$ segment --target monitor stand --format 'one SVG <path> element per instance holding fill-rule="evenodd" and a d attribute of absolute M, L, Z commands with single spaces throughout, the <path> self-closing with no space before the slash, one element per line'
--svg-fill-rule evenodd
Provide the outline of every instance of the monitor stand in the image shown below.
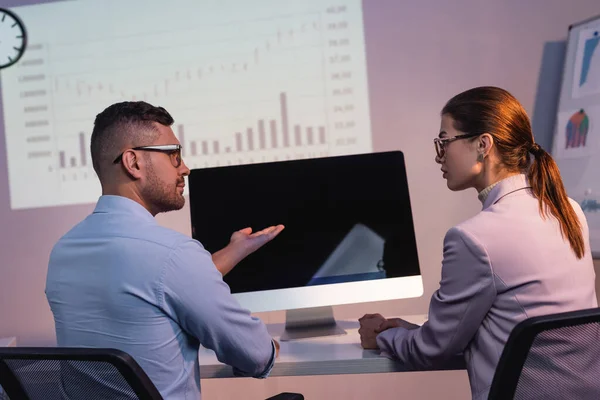
<path fill-rule="evenodd" d="M 333 316 L 333 309 L 330 305 L 329 306 L 321 307 L 287 310 L 286 313 L 286 320 L 285 329 L 280 339 L 282 341 L 288 341 L 316 337 L 339 335 L 344 335 L 348 333 L 337 324 Z"/>

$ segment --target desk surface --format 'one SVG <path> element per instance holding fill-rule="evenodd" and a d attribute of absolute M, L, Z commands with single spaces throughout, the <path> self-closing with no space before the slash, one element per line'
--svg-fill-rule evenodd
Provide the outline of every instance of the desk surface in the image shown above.
<path fill-rule="evenodd" d="M 340 326 L 347 331 L 347 335 L 312 338 L 294 341 L 280 342 L 281 347 L 279 356 L 269 376 L 288 376 L 350 374 L 401 372 L 410 371 L 401 362 L 394 361 L 379 355 L 379 351 L 362 349 L 358 333 L 359 326 L 358 321 L 337 321 Z M 200 372 L 201 379 L 220 378 L 228 378 L 233 377 L 232 368 L 218 361 L 213 351 L 201 347 L 199 352 Z M 463 356 L 456 356 L 443 366 L 431 370 L 456 370 L 465 368 Z M 271 324 L 266 326 L 273 337 L 278 341 L 284 329 L 284 324 Z M 411 322 L 421 324 L 425 321 L 425 316 L 406 316 L 405 319 Z"/>

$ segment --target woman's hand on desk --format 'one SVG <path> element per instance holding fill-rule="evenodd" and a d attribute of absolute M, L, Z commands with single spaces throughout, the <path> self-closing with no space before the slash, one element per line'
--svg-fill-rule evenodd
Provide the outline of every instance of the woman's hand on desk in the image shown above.
<path fill-rule="evenodd" d="M 365 349 L 379 349 L 376 340 L 378 334 L 388 329 L 400 327 L 407 329 L 417 329 L 419 326 L 406 321 L 400 318 L 395 318 L 387 319 L 379 314 L 367 314 L 359 319 L 360 327 L 358 332 L 361 340 L 361 346 Z"/>
<path fill-rule="evenodd" d="M 387 321 L 382 315 L 378 314 L 367 314 L 359 319 L 360 327 L 358 331 L 359 335 L 360 335 L 361 345 L 364 349 L 379 349 L 376 341 L 377 334 L 380 333 L 379 329 L 382 324 Z"/>
<path fill-rule="evenodd" d="M 379 333 L 391 328 L 401 327 L 405 329 L 409 329 L 409 330 L 418 328 L 421 326 L 414 324 L 413 324 L 400 318 L 393 318 L 389 319 L 386 319 L 379 328 Z"/>

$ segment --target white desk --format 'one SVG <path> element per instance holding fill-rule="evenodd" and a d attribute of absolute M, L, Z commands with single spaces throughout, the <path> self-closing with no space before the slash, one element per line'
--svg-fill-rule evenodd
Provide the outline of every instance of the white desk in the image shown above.
<path fill-rule="evenodd" d="M 16 347 L 16 337 L 9 337 L 7 338 L 0 338 L 0 347 Z"/>
<path fill-rule="evenodd" d="M 347 335 L 323 337 L 284 342 L 280 342 L 281 347 L 279 356 L 269 376 L 291 376 L 314 375 L 353 374 L 398 372 L 409 371 L 404 365 L 399 362 L 380 356 L 378 351 L 361 349 L 358 331 L 359 325 L 357 321 L 338 321 L 339 325 L 347 331 Z M 199 357 L 201 379 L 220 378 L 229 378 L 234 377 L 231 367 L 221 363 L 217 360 L 213 351 L 201 347 Z M 456 370 L 465 368 L 464 360 L 461 356 L 457 356 L 442 367 L 431 370 Z M 278 340 L 284 329 L 284 324 L 272 324 L 267 326 L 270 334 Z M 425 321 L 425 316 L 408 316 L 404 318 L 411 322 L 421 324 Z"/>

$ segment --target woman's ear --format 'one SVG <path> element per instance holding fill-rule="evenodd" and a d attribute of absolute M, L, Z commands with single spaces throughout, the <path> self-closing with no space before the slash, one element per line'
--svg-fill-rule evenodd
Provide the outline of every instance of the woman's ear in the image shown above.
<path fill-rule="evenodd" d="M 492 148 L 494 143 L 494 139 L 493 136 L 488 133 L 483 133 L 485 134 L 480 135 L 478 139 L 478 152 L 484 156 L 484 157 L 488 155 Z"/>

